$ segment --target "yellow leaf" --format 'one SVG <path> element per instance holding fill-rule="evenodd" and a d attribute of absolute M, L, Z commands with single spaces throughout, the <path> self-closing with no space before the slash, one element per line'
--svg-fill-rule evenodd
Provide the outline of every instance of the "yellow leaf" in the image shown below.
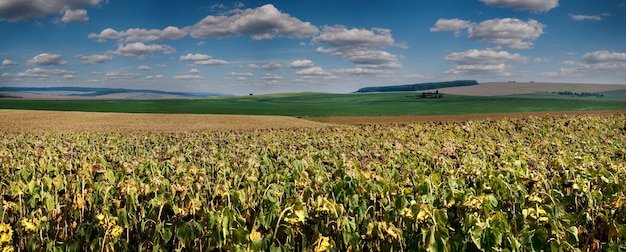
<path fill-rule="evenodd" d="M 255 230 L 254 230 L 249 234 L 248 238 L 250 241 L 254 241 L 258 239 L 261 239 L 262 238 L 262 234 L 259 232 Z"/>
<path fill-rule="evenodd" d="M 315 251 L 318 252 L 327 251 L 330 246 L 329 238 L 328 237 L 320 236 L 316 242 L 316 246 Z"/>
<path fill-rule="evenodd" d="M 303 209 L 299 208 L 294 208 L 289 216 L 285 217 L 285 221 L 291 224 L 300 223 L 300 222 L 303 223 L 305 219 L 305 214 Z"/>

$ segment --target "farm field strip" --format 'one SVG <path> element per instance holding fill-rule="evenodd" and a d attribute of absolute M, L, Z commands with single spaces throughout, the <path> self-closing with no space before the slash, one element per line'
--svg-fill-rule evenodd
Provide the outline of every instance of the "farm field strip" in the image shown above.
<path fill-rule="evenodd" d="M 310 127 L 324 127 L 323 123 L 314 122 L 291 117 L 281 116 L 230 115 L 214 115 L 166 114 L 140 114 L 118 113 L 74 112 L 15 110 L 0 110 L 0 132 L 94 132 L 152 132 L 156 133 L 227 130 L 247 130 L 277 128 Z"/>
<path fill-rule="evenodd" d="M 376 125 L 350 125 L 318 127 L 171 133 L 64 132 L 0 133 L 0 249 L 83 251 L 187 250 L 272 251 L 284 250 L 341 251 L 419 251 L 423 250 L 454 251 L 482 250 L 487 251 L 626 251 L 626 113 L 616 113 L 611 115 L 535 116 L 511 119 Z"/>

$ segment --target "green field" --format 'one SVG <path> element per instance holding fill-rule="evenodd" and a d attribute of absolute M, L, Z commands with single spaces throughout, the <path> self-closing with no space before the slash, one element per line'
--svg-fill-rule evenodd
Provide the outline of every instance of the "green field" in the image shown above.
<path fill-rule="evenodd" d="M 205 99 L 143 100 L 12 100 L 8 99 L 0 100 L 0 109 L 15 109 L 106 112 L 155 113 L 190 114 L 237 114 L 303 116 L 364 116 L 387 115 L 441 115 L 464 114 L 521 112 L 614 110 L 626 108 L 626 100 L 601 98 L 541 97 L 519 97 L 505 96 L 487 97 L 446 95 L 441 99 L 418 99 L 419 93 L 409 92 L 397 93 L 348 94 L 308 93 L 283 94 Z"/>

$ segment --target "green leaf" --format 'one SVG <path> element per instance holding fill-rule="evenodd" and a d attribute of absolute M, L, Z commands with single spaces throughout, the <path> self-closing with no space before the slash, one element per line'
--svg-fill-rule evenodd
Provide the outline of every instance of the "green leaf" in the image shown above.
<path fill-rule="evenodd" d="M 532 248 L 535 250 L 545 250 L 546 248 L 548 238 L 548 234 L 545 229 L 541 228 L 538 228 L 533 235 L 531 239 L 532 244 Z"/>
<path fill-rule="evenodd" d="M 224 241 L 225 240 L 227 240 L 227 236 L 229 235 L 229 218 L 223 214 L 221 222 L 221 227 Z"/>
<path fill-rule="evenodd" d="M 161 235 L 162 241 L 166 243 L 169 242 L 173 234 L 172 230 L 170 229 L 173 227 L 166 227 L 161 230 Z"/>
<path fill-rule="evenodd" d="M 515 249 L 516 250 L 520 250 L 521 246 L 521 243 L 516 239 L 512 233 L 509 233 L 508 240 L 511 245 L 511 247 Z"/>
<path fill-rule="evenodd" d="M 444 245 L 441 239 L 442 238 L 438 236 L 436 232 L 436 227 L 434 226 L 432 227 L 431 228 L 430 237 L 428 247 L 428 251 L 433 252 L 445 251 L 444 250 Z"/>
<path fill-rule="evenodd" d="M 567 229 L 567 234 L 566 238 L 569 244 L 570 243 L 572 245 L 576 245 L 579 243 L 578 232 L 579 232 L 577 227 L 575 226 L 573 226 Z"/>
<path fill-rule="evenodd" d="M 108 169 L 105 173 L 105 177 L 108 181 L 108 182 L 112 184 L 115 183 L 115 174 L 113 170 L 112 169 Z"/>
<path fill-rule="evenodd" d="M 42 194 L 44 201 L 45 206 L 47 211 L 52 211 L 55 207 L 55 203 L 54 199 L 51 194 L 47 192 L 43 192 Z"/>
<path fill-rule="evenodd" d="M 499 243 L 496 236 L 491 228 L 487 228 L 483 231 L 483 235 L 481 241 L 483 249 L 484 248 L 488 250 L 490 250 L 490 249 L 498 246 L 500 244 Z"/>
<path fill-rule="evenodd" d="M 482 244 L 481 240 L 483 231 L 484 229 L 480 227 L 476 226 L 473 226 L 470 231 L 470 234 L 472 242 L 480 249 L 482 249 Z"/>

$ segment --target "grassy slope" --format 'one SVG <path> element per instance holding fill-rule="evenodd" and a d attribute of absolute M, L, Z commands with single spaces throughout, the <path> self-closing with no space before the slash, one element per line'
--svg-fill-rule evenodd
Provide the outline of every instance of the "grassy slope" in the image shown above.
<path fill-rule="evenodd" d="M 347 116 L 370 115 L 431 115 L 520 112 L 554 111 L 595 110 L 612 110 L 626 108 L 626 101 L 611 99 L 569 98 L 555 97 L 480 97 L 447 95 L 442 99 L 417 99 L 413 97 L 418 93 L 393 93 L 347 94 L 300 93 L 296 94 L 282 94 L 262 96 L 235 97 L 207 99 L 171 100 L 50 100 L 43 101 L 31 100 L 0 100 L 0 109 L 23 109 L 73 111 L 123 112 L 140 113 L 178 113 L 201 114 L 246 114 L 269 115 L 307 116 Z"/>

